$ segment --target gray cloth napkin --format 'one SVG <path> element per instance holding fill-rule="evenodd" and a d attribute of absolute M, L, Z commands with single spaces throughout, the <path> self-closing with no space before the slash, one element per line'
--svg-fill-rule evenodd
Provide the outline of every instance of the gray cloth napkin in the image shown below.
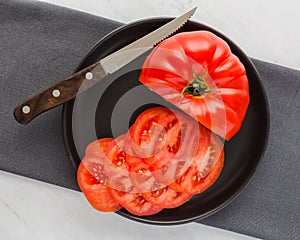
<path fill-rule="evenodd" d="M 61 118 L 61 107 L 52 110 L 44 114 L 30 124 L 25 126 L 20 125 L 14 120 L 12 112 L 15 106 L 25 99 L 71 74 L 92 46 L 105 35 L 122 24 L 114 21 L 72 10 L 36 1 L 14 1 L 0 0 L 0 120 L 0 169 L 6 171 L 65 187 L 78 190 L 75 171 L 67 158 L 63 142 Z M 300 239 L 300 151 L 298 143 L 300 142 L 300 113 L 299 102 L 300 72 L 290 69 L 256 60 L 253 61 L 261 76 L 266 89 L 270 107 L 271 121 L 270 140 L 265 154 L 253 178 L 241 194 L 229 205 L 215 214 L 198 222 L 265 239 Z"/>

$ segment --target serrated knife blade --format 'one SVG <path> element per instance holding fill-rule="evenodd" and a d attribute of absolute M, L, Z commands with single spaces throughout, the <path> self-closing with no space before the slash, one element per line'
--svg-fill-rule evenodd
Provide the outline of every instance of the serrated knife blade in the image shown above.
<path fill-rule="evenodd" d="M 176 18 L 159 28 L 155 30 L 141 38 L 126 46 L 104 58 L 100 62 L 102 66 L 106 73 L 112 73 L 119 69 L 133 60 L 150 49 L 155 45 L 169 36 L 176 31 L 181 28 L 196 11 L 196 7 L 181 16 Z"/>

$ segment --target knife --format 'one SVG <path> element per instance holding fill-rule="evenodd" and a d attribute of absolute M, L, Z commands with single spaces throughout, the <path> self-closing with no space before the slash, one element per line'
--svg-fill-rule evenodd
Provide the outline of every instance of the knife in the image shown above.
<path fill-rule="evenodd" d="M 36 95 L 25 101 L 14 109 L 14 116 L 17 121 L 22 124 L 26 124 L 40 114 L 46 111 L 64 103 L 76 97 L 78 93 L 82 92 L 89 88 L 110 74 L 116 71 L 150 49 L 158 43 L 166 38 L 183 26 L 196 10 L 196 7 L 181 16 L 174 19 L 157 29 L 117 51 L 105 57 L 99 61 L 91 65 L 72 75 L 53 86 Z"/>

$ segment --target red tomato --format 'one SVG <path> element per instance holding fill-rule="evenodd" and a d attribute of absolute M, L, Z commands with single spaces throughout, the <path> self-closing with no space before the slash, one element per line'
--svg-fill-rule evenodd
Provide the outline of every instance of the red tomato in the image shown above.
<path fill-rule="evenodd" d="M 185 192 L 191 194 L 198 194 L 204 191 L 212 185 L 216 181 L 220 174 L 223 167 L 224 161 L 224 152 L 222 149 L 222 144 L 218 138 L 214 137 L 211 142 L 209 147 L 204 151 L 200 145 L 198 153 L 190 167 L 185 171 L 185 173 L 178 178 L 170 186 L 173 190 Z"/>
<path fill-rule="evenodd" d="M 172 164 L 167 165 L 153 173 L 153 174 L 158 181 L 166 184 L 170 184 L 172 183 L 186 172 L 188 168 L 195 164 L 195 159 L 197 159 L 197 163 L 204 168 L 206 164 L 206 158 L 204 158 L 204 154 L 207 153 L 210 147 L 210 143 L 214 137 L 216 139 L 216 135 L 212 133 L 201 125 L 197 123 L 193 128 L 186 132 L 186 136 L 182 139 L 185 141 L 182 148 L 185 150 L 180 154 L 174 158 Z M 220 154 L 223 145 L 220 145 L 220 149 L 218 149 L 218 153 Z M 195 132 L 199 133 L 195 136 L 198 138 L 196 142 L 194 134 Z M 198 131 L 195 130 L 198 129 Z"/>
<path fill-rule="evenodd" d="M 77 172 L 77 176 L 78 184 L 80 188 L 84 194 L 91 205 L 96 209 L 100 211 L 109 212 L 120 210 L 121 206 L 113 200 L 108 191 L 107 182 L 107 175 L 104 169 L 105 157 L 100 153 L 105 151 L 105 149 L 109 143 L 113 139 L 102 139 L 94 142 L 90 144 L 87 148 L 87 153 L 84 158 L 80 164 Z"/>
<path fill-rule="evenodd" d="M 88 156 L 99 157 L 101 158 L 105 152 L 108 146 L 113 140 L 112 138 L 105 138 L 97 140 L 96 140 L 91 143 L 86 147 L 85 156 L 90 155 Z"/>
<path fill-rule="evenodd" d="M 163 208 L 174 208 L 179 206 L 183 204 L 189 200 L 193 195 L 191 194 L 186 193 L 182 192 L 178 192 L 172 189 L 168 186 L 165 187 L 158 190 L 146 193 L 143 194 L 143 197 L 148 201 Z"/>
<path fill-rule="evenodd" d="M 137 118 L 134 124 L 129 131 L 129 135 L 131 138 L 132 142 L 127 142 L 131 145 L 132 155 L 146 159 L 147 157 L 147 162 L 151 165 L 155 165 L 153 158 L 155 156 L 159 153 L 166 144 L 165 144 L 167 133 L 178 121 L 178 120 L 172 111 L 166 108 L 156 107 L 157 108 L 152 108 L 145 111 Z M 169 160 L 169 158 L 165 158 L 164 160 Z"/>
<path fill-rule="evenodd" d="M 162 208 L 173 208 L 181 205 L 190 199 L 192 195 L 184 193 L 180 193 L 175 191 L 171 189 L 167 186 L 158 181 L 152 174 L 151 167 L 139 158 L 133 157 L 127 154 L 127 159 L 130 164 L 129 170 L 130 172 L 130 178 L 133 185 L 139 193 L 143 193 L 143 197 L 149 202 Z"/>
<path fill-rule="evenodd" d="M 161 211 L 163 208 L 160 207 L 151 203 L 144 198 L 142 194 L 138 193 L 131 193 L 119 191 L 115 189 L 110 189 L 109 191 L 114 200 L 120 204 L 129 212 L 135 215 L 140 216 L 145 216 L 155 214 Z"/>
<path fill-rule="evenodd" d="M 159 187 L 161 186 L 154 176 L 153 175 L 148 164 L 145 163 L 142 159 L 134 157 L 127 155 L 127 158 L 130 163 L 130 169 L 129 167 L 130 175 L 130 179 L 134 187 L 141 193 L 142 193 L 155 190 Z"/>
<path fill-rule="evenodd" d="M 124 192 L 146 192 L 151 190 L 155 187 L 155 183 L 156 179 L 153 177 L 148 165 L 144 163 L 142 159 L 128 154 L 127 150 L 130 144 L 127 143 L 128 135 L 122 135 L 110 143 L 106 151 L 106 154 L 111 162 L 111 165 L 107 164 L 105 169 L 109 174 L 108 182 L 110 187 L 117 190 Z"/>
<path fill-rule="evenodd" d="M 173 182 L 186 171 L 193 160 L 199 154 L 198 145 L 202 146 L 203 152 L 208 149 L 211 135 L 209 131 L 192 118 L 176 111 L 161 107 L 157 107 L 146 110 L 138 117 L 135 123 L 131 128 L 129 132 L 132 139 L 132 145 L 137 143 L 136 148 L 142 145 L 146 145 L 145 142 L 152 146 L 160 145 L 157 154 L 153 149 L 154 155 L 148 158 L 142 158 L 146 166 L 141 167 L 139 166 L 134 167 L 137 173 L 136 180 L 132 179 L 136 187 L 143 190 L 143 192 L 155 191 Z M 151 135 L 155 130 L 155 126 L 161 126 L 165 130 L 163 137 L 160 136 L 155 138 Z M 150 134 L 148 129 L 152 130 Z"/>
<path fill-rule="evenodd" d="M 78 182 L 80 187 L 88 200 L 94 208 L 103 211 L 115 211 L 123 207 L 133 214 L 140 216 L 152 215 L 160 211 L 164 208 L 172 208 L 182 205 L 191 198 L 193 194 L 202 192 L 215 182 L 221 171 L 224 159 L 222 144 L 216 135 L 209 131 L 196 121 L 186 115 L 173 110 L 161 107 L 156 107 L 143 112 L 137 119 L 126 135 L 122 135 L 115 139 L 103 139 L 95 141 L 87 146 L 86 153 L 78 170 Z"/>
<path fill-rule="evenodd" d="M 105 165 L 105 169 L 109 174 L 108 183 L 109 187 L 122 191 L 126 192 L 130 192 L 133 188 L 133 186 L 129 176 L 129 165 L 126 159 L 125 145 L 126 143 L 126 135 L 121 135 L 111 142 L 108 146 L 105 152 L 109 160 L 109 163 Z"/>
<path fill-rule="evenodd" d="M 147 110 L 140 114 L 133 126 L 129 129 L 129 134 L 132 140 L 133 141 L 127 145 L 133 146 L 131 153 L 143 158 L 143 161 L 150 166 L 150 171 L 155 171 L 175 162 L 175 158 L 188 155 L 196 154 L 196 149 L 191 148 L 191 143 L 195 144 L 199 142 L 199 131 L 197 131 L 198 123 L 188 116 L 185 115 L 174 110 L 162 107 L 156 107 Z M 147 153 L 144 156 L 145 148 Z"/>
<path fill-rule="evenodd" d="M 233 55 L 227 43 L 223 40 L 212 33 L 207 31 L 196 31 L 190 32 L 179 33 L 161 42 L 151 53 L 147 58 L 142 68 L 140 76 L 140 81 L 165 99 L 181 109 L 205 126 L 227 140 L 229 140 L 239 131 L 247 109 L 249 102 L 248 80 L 244 66 L 235 55 Z"/>
<path fill-rule="evenodd" d="M 131 144 L 127 142 L 128 138 L 128 135 L 122 135 L 110 143 L 106 150 L 106 154 L 108 157 L 111 164 L 106 164 L 105 169 L 109 174 L 108 182 L 110 187 L 118 190 L 124 192 L 132 192 L 132 191 L 140 193 L 145 192 L 156 190 L 159 186 L 155 177 L 153 176 L 149 166 L 141 158 L 128 154 L 129 149 L 131 149 Z"/>

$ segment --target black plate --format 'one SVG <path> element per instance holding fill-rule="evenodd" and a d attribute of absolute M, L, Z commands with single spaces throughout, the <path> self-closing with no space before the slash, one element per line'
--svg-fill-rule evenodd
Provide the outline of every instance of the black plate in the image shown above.
<path fill-rule="evenodd" d="M 225 40 L 230 46 L 233 53 L 237 55 L 246 68 L 249 80 L 251 101 L 242 127 L 238 134 L 230 141 L 225 143 L 225 164 L 221 175 L 215 184 L 204 193 L 196 195 L 184 205 L 174 209 L 165 210 L 155 215 L 144 217 L 137 217 L 122 209 L 118 212 L 122 216 L 142 222 L 156 224 L 174 224 L 183 223 L 206 217 L 214 213 L 224 207 L 240 193 L 252 176 L 263 154 L 267 143 L 269 127 L 269 114 L 266 96 L 260 78 L 253 64 L 241 49 L 225 36 L 211 28 L 195 22 L 190 21 L 179 31 L 207 30 L 212 32 Z M 83 155 L 86 145 L 97 137 L 107 137 L 112 136 L 110 121 L 113 106 L 124 93 L 140 84 L 138 81 L 139 71 L 132 71 L 125 74 L 120 74 L 119 78 L 104 91 L 101 90 L 107 86 L 98 85 L 82 96 L 80 102 L 75 103 L 80 109 L 80 114 L 76 113 L 78 109 L 73 109 L 74 101 L 66 103 L 63 110 L 63 124 L 65 145 L 70 159 L 75 168 L 79 165 L 80 159 Z M 124 46 L 171 20 L 166 18 L 144 20 L 127 25 L 116 30 L 101 40 L 89 53 L 79 66 L 78 70 L 83 68 L 99 60 L 108 54 Z M 151 103 L 153 99 L 165 104 L 164 100 L 144 88 L 135 93 L 136 102 L 143 101 Z M 126 132 L 128 128 L 128 122 L 124 125 L 120 120 L 116 134 L 121 134 Z M 146 104 L 134 113 L 130 120 L 130 124 L 141 110 L 151 107 L 154 104 Z M 124 114 L 133 110 L 129 107 L 125 106 Z M 102 94 L 101 99 L 94 98 Z"/>

